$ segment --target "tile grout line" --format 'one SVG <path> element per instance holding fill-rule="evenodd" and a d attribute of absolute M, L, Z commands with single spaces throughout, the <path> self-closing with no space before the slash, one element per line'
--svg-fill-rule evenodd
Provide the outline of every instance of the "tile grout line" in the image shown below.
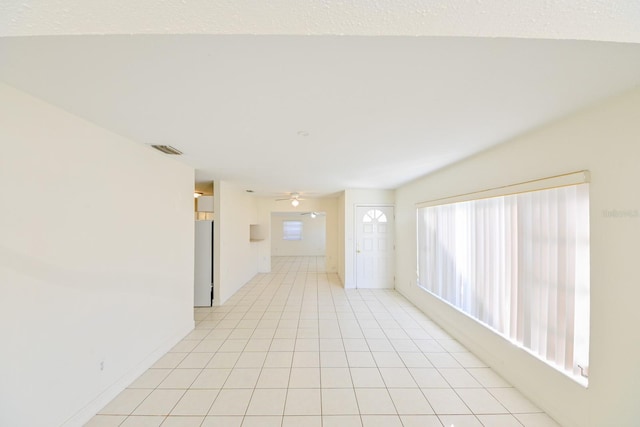
<path fill-rule="evenodd" d="M 511 385 L 490 387 L 476 377 L 481 371 L 472 371 L 473 367 L 495 374 L 493 370 L 484 364 L 478 368 L 471 357 L 478 357 L 463 347 L 453 346 L 457 341 L 448 335 L 425 314 L 418 312 L 415 306 L 396 292 L 349 290 L 342 288 L 329 273 L 317 271 L 319 262 L 317 258 L 306 258 L 301 262 L 279 262 L 273 272 L 261 275 L 247 282 L 227 304 L 197 311 L 194 332 L 202 331 L 179 341 L 188 351 L 167 352 L 176 355 L 169 368 L 151 367 L 146 372 L 156 369 L 164 369 L 169 373 L 152 388 L 138 388 L 130 390 L 147 390 L 149 394 L 124 416 L 123 423 L 138 416 L 133 414 L 155 391 L 178 390 L 183 391 L 167 414 L 159 414 L 163 424 L 172 418 L 171 414 L 185 397 L 195 382 L 206 369 L 229 369 L 229 373 L 200 423 L 204 425 L 217 399 L 244 355 L 254 353 L 247 350 L 252 340 L 269 340 L 255 383 L 240 422 L 246 418 L 261 377 L 266 368 L 266 359 L 272 351 L 277 336 L 287 337 L 290 333 L 280 326 L 292 307 L 296 309 L 297 319 L 280 427 L 285 427 L 286 407 L 299 340 L 312 331 L 300 331 L 315 321 L 315 327 L 317 347 L 320 401 L 320 424 L 325 425 L 322 404 L 324 385 L 330 385 L 323 381 L 322 340 L 338 339 L 343 348 L 327 347 L 328 352 L 338 351 L 344 354 L 351 384 L 348 389 L 353 390 L 360 422 L 364 423 L 363 415 L 379 416 L 383 414 L 362 414 L 357 396 L 352 367 L 347 357 L 345 326 L 350 329 L 348 336 L 361 336 L 353 340 L 362 340 L 368 350 L 362 353 L 369 354 L 380 377 L 401 425 L 405 424 L 391 393 L 388 380 L 382 375 L 383 366 L 375 358 L 371 345 L 375 344 L 378 353 L 390 353 L 399 358 L 398 367 L 405 370 L 415 385 L 392 389 L 417 389 L 432 409 L 434 414 L 403 414 L 433 416 L 442 422 L 443 418 L 452 415 L 469 416 L 484 426 L 479 416 L 489 415 L 508 416 L 515 424 L 524 425 L 516 415 L 542 414 L 549 418 L 544 411 L 511 412 L 493 392 L 502 389 L 520 392 Z M 437 414 L 424 391 L 432 387 L 421 388 L 410 365 L 420 369 L 423 360 L 442 378 L 442 390 L 450 390 L 470 413 Z M 483 390 L 493 401 L 506 412 L 474 412 L 460 393 L 464 390 Z M 186 389 L 159 387 L 173 374 L 187 369 L 199 371 Z M 231 369 L 210 366 L 216 356 L 225 353 L 238 353 Z M 223 338 L 212 338 L 220 342 L 215 351 L 196 351 L 211 349 L 204 343 L 217 331 L 226 329 L 230 332 Z M 235 339 L 246 340 L 239 351 L 219 351 L 224 345 Z M 443 348 L 441 352 L 430 352 L 417 341 L 429 340 Z M 479 386 L 465 386 L 467 379 L 474 381 Z M 313 311 L 305 316 L 305 309 L 313 307 Z M 506 403 L 511 400 L 510 394 L 504 394 Z M 456 369 L 460 372 L 448 372 L 444 375 L 446 369 Z M 198 357 L 201 353 L 211 353 L 207 360 L 206 356 Z M 280 311 L 276 323 L 274 317 L 276 311 Z M 257 352 L 263 346 L 254 344 Z M 448 367 L 449 361 L 454 362 L 456 366 Z M 428 357 L 437 357 L 436 364 Z M 123 416 L 114 414 L 103 414 L 103 416 Z M 424 359 L 414 359 L 413 353 Z M 522 396 L 525 402 L 532 404 L 526 397 Z M 335 366 L 330 362 L 326 368 Z M 217 328 L 224 322 L 223 328 Z"/>

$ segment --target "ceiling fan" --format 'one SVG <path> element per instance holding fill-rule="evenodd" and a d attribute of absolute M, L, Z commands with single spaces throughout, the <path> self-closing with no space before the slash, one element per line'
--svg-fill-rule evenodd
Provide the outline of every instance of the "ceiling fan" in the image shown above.
<path fill-rule="evenodd" d="M 312 219 L 314 219 L 319 216 L 323 216 L 326 214 L 323 212 L 306 212 L 299 214 L 303 216 L 305 215 L 309 215 Z"/>
<path fill-rule="evenodd" d="M 298 203 L 302 200 L 306 200 L 300 198 L 300 194 L 296 192 L 292 192 L 294 193 L 290 193 L 290 195 L 288 198 L 276 199 L 276 201 L 290 201 L 292 206 L 296 207 L 300 204 Z"/>

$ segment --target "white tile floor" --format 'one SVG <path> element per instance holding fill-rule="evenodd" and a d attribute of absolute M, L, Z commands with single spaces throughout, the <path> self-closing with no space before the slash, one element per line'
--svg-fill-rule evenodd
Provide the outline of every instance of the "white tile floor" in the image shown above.
<path fill-rule="evenodd" d="M 195 309 L 196 329 L 97 414 L 86 426 L 187 427 L 375 427 L 443 427 L 545 427 L 558 425 L 394 290 L 343 290 L 336 274 L 325 274 L 323 258 L 309 257 L 274 257 L 272 273 L 257 275 L 222 307 Z"/>

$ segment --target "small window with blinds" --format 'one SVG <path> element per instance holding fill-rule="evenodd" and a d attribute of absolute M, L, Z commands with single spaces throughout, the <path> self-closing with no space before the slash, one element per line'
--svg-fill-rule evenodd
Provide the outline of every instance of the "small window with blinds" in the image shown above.
<path fill-rule="evenodd" d="M 589 234 L 589 194 L 588 171 L 561 176 L 418 205 L 417 212 L 418 247 L 418 285 L 478 321 L 582 384 L 586 386 L 589 359 L 590 285 Z"/>
<path fill-rule="evenodd" d="M 290 241 L 302 240 L 303 225 L 302 221 L 298 221 L 284 220 L 283 223 L 283 240 L 292 240 Z"/>

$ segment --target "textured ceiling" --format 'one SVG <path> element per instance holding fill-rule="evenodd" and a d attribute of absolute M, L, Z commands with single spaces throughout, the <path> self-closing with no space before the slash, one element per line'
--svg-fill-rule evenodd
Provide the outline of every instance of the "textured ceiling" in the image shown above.
<path fill-rule="evenodd" d="M 0 36 L 111 34 L 220 34 L 301 35 L 397 35 L 420 36 L 468 36 L 565 39 L 640 42 L 640 2 L 636 0 L 456 0 L 286 0 L 270 1 L 248 0 L 121 0 L 99 1 L 75 0 L 3 0 L 0 4 Z"/>

